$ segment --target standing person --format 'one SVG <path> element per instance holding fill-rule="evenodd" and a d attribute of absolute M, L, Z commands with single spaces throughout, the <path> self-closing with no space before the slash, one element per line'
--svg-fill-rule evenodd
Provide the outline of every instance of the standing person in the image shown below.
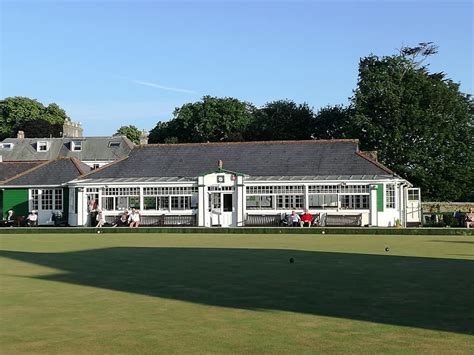
<path fill-rule="evenodd" d="M 299 215 L 293 210 L 290 216 L 290 220 L 291 220 L 293 228 L 294 227 L 298 227 L 300 224 L 301 219 Z"/>
<path fill-rule="evenodd" d="M 98 216 L 97 205 L 98 207 L 97 200 L 95 199 L 91 199 L 89 202 L 88 208 L 90 219 L 90 224 L 91 228 L 93 225 L 94 227 L 95 221 L 98 221 L 97 216 Z"/>
<path fill-rule="evenodd" d="M 15 221 L 14 211 L 11 208 L 9 211 L 8 209 L 6 223 L 10 227 L 14 225 Z"/>
<path fill-rule="evenodd" d="M 96 219 L 98 223 L 97 222 L 96 228 L 102 228 L 105 222 L 105 218 L 101 209 L 99 207 L 97 210 L 97 214 Z"/>
<path fill-rule="evenodd" d="M 309 213 L 308 209 L 305 209 L 303 214 L 301 217 L 301 227 L 308 226 L 306 227 L 311 227 L 312 222 L 313 220 L 313 216 Z"/>
<path fill-rule="evenodd" d="M 132 228 L 135 227 L 139 227 L 140 221 L 140 215 L 139 211 L 134 208 L 133 208 L 131 213 L 129 216 L 130 227 Z"/>

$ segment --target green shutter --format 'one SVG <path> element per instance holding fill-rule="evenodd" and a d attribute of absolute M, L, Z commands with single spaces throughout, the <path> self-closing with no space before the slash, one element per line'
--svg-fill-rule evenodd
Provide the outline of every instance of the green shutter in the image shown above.
<path fill-rule="evenodd" d="M 68 187 L 64 187 L 63 190 L 63 215 L 67 220 L 67 218 L 69 211 L 69 189 Z"/>
<path fill-rule="evenodd" d="M 29 200 L 28 189 L 5 189 L 3 192 L 3 218 L 6 218 L 6 214 L 11 208 L 14 212 L 15 216 L 27 216 L 29 211 Z"/>
<path fill-rule="evenodd" d="M 382 184 L 377 184 L 377 211 L 379 212 L 383 212 L 384 210 L 384 185 Z"/>

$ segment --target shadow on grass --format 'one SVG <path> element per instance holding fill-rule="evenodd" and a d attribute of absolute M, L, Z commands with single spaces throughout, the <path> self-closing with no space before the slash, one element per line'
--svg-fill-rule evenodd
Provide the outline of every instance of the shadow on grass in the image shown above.
<path fill-rule="evenodd" d="M 63 270 L 63 273 L 34 278 L 82 285 L 216 306 L 247 309 L 287 311 L 454 332 L 474 335 L 474 261 L 392 256 L 282 250 L 250 249 L 164 248 L 116 247 L 111 248 L 62 253 L 34 253 L 10 251 L 1 251 L 0 256 Z M 294 264 L 288 261 L 294 257 Z"/>
<path fill-rule="evenodd" d="M 452 240 L 430 240 L 430 242 L 441 243 L 451 243 L 468 244 L 474 244 L 474 241 L 470 241 Z"/>

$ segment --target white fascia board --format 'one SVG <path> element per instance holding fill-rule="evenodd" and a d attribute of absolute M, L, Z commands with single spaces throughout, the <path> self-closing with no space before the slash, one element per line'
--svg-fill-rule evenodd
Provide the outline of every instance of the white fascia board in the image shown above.
<path fill-rule="evenodd" d="M 9 188 L 26 188 L 30 189 L 43 188 L 54 188 L 65 187 L 65 184 L 61 184 L 57 185 L 0 185 L 0 189 Z"/>

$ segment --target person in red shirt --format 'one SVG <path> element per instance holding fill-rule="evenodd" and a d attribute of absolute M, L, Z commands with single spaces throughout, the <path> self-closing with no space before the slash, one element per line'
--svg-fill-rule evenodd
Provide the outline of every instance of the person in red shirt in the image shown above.
<path fill-rule="evenodd" d="M 301 227 L 302 227 L 306 226 L 311 227 L 311 222 L 312 224 L 313 217 L 310 212 L 306 209 L 305 208 L 304 212 L 301 217 Z"/>

